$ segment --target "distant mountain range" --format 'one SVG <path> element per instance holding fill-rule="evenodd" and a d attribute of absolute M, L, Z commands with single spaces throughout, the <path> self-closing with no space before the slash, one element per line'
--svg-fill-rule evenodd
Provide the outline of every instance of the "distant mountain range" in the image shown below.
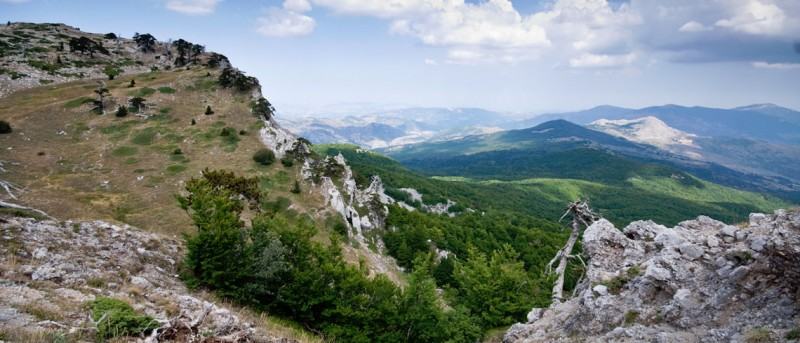
<path fill-rule="evenodd" d="M 617 136 L 588 128 L 560 119 L 546 122 L 532 128 L 505 131 L 486 135 L 477 135 L 449 141 L 429 142 L 380 150 L 410 167 L 430 175 L 460 176 L 473 178 L 511 180 L 540 177 L 573 178 L 602 183 L 623 182 L 635 175 L 656 173 L 659 177 L 685 177 L 679 172 L 685 172 L 709 181 L 741 189 L 771 193 L 795 200 L 800 194 L 800 183 L 792 179 L 771 173 L 752 173 L 729 167 L 708 159 L 700 159 L 688 153 L 674 152 L 654 145 L 641 143 L 620 135 L 635 136 L 629 131 L 619 130 L 619 126 L 630 125 L 631 122 L 595 121 L 617 130 Z M 762 160 L 773 159 L 768 152 L 765 157 L 755 151 L 741 150 L 735 155 L 738 147 L 750 147 L 772 151 L 777 146 L 753 140 L 739 141 L 715 137 L 711 143 L 727 141 L 727 145 L 718 144 L 712 153 L 730 159 L 746 160 L 750 154 Z M 659 123 L 658 127 L 680 137 L 694 137 Z M 799 158 L 793 157 L 785 164 L 796 165 Z M 794 155 L 794 147 L 780 146 L 790 150 L 785 155 Z M 694 141 L 685 142 L 679 139 L 690 147 L 694 147 Z M 707 144 L 705 140 L 699 139 L 700 144 Z M 655 122 L 650 118 L 643 122 Z"/>
<path fill-rule="evenodd" d="M 371 114 L 362 114 L 329 118 L 310 117 L 288 118 L 281 119 L 281 123 L 291 131 L 308 139 L 314 144 L 335 143 L 346 143 L 358 145 L 367 148 L 381 148 L 430 141 L 452 139 L 469 135 L 496 132 L 509 127 L 508 125 L 519 121 L 519 117 L 514 117 L 507 114 L 476 108 L 408 108 L 404 109 L 379 111 Z"/>
<path fill-rule="evenodd" d="M 715 182 L 748 190 L 767 191 L 784 195 L 800 191 L 800 112 L 771 104 L 757 104 L 729 109 L 668 105 L 634 109 L 610 106 L 600 106 L 584 111 L 542 114 L 528 118 L 476 108 L 411 108 L 342 117 L 332 119 L 304 118 L 283 120 L 290 129 L 316 143 L 348 143 L 383 152 L 399 160 L 417 167 L 427 163 L 442 164 L 453 162 L 450 158 L 465 159 L 462 155 L 512 150 L 547 151 L 563 148 L 568 143 L 585 145 L 597 149 L 634 158 L 668 163 Z"/>

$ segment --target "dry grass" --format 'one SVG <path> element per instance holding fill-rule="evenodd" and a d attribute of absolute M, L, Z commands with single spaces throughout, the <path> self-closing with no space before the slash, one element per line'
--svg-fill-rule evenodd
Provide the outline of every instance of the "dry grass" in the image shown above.
<path fill-rule="evenodd" d="M 70 101 L 84 97 L 92 98 L 97 81 L 81 81 L 20 91 L 0 100 L 0 118 L 10 121 L 15 129 L 13 134 L 0 136 L 0 145 L 12 149 L 0 149 L 0 160 L 9 161 L 8 172 L 2 177 L 22 186 L 27 191 L 20 195 L 20 201 L 41 209 L 58 218 L 69 219 L 102 219 L 128 223 L 148 230 L 175 235 L 188 231 L 191 227 L 190 219 L 178 206 L 174 198 L 186 180 L 198 176 L 204 168 L 233 170 L 246 176 L 265 176 L 274 181 L 286 179 L 284 183 L 273 182 L 269 196 L 285 196 L 291 199 L 299 211 L 306 211 L 322 205 L 321 197 L 306 195 L 290 196 L 289 187 L 298 176 L 298 167 L 286 168 L 277 163 L 268 167 L 256 165 L 251 158 L 253 152 L 263 147 L 258 136 L 259 120 L 251 114 L 247 96 L 214 89 L 215 76 L 207 77 L 205 69 L 139 75 L 106 82 L 117 103 L 125 103 L 130 93 L 146 88 L 172 87 L 176 93 L 155 93 L 147 96 L 149 120 L 132 114 L 124 118 L 117 118 L 111 113 L 100 115 L 91 113 L 88 105 L 66 106 Z M 247 134 L 228 139 L 219 135 L 223 127 L 245 130 Z M 206 105 L 212 105 L 215 115 L 203 115 Z M 127 88 L 131 78 L 136 78 L 137 88 Z M 182 153 L 177 157 L 172 153 L 179 148 Z M 193 118 L 197 125 L 190 125 Z"/>
<path fill-rule="evenodd" d="M 27 303 L 20 307 L 19 310 L 26 313 L 30 314 L 38 320 L 43 321 L 59 321 L 63 319 L 63 314 L 57 309 L 52 308 L 52 306 L 46 306 L 42 304 L 36 303 Z"/>
<path fill-rule="evenodd" d="M 68 333 L 61 330 L 24 329 L 20 328 L 11 329 L 7 328 L 0 328 L 0 341 L 20 343 L 51 343 L 55 342 L 64 343 L 92 341 L 93 337 L 84 337 L 85 335 L 79 331 L 75 333 Z"/>
<path fill-rule="evenodd" d="M 221 305 L 233 312 L 241 319 L 251 323 L 258 329 L 263 330 L 269 335 L 277 337 L 283 337 L 292 340 L 296 340 L 301 343 L 323 343 L 323 339 L 304 329 L 294 322 L 275 317 L 262 312 L 257 312 L 248 308 L 240 306 L 236 304 L 218 297 L 213 294 L 205 292 L 193 294 L 198 297 Z"/>

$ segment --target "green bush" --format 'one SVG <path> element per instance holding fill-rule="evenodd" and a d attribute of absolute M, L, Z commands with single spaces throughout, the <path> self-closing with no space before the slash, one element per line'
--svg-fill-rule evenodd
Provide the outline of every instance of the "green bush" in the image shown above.
<path fill-rule="evenodd" d="M 90 303 L 91 313 L 93 321 L 98 322 L 97 327 L 97 335 L 99 340 L 104 340 L 110 338 L 125 336 L 137 336 L 148 333 L 159 326 L 158 322 L 151 317 L 144 315 L 137 314 L 131 306 L 123 301 L 105 297 L 99 297 Z"/>
<path fill-rule="evenodd" d="M 288 155 L 285 155 L 281 160 L 282 165 L 285 167 L 292 167 L 294 163 L 294 158 Z"/>
<path fill-rule="evenodd" d="M 163 86 L 158 88 L 158 91 L 163 94 L 173 94 L 177 91 L 175 89 L 167 86 Z"/>
<path fill-rule="evenodd" d="M 262 165 L 271 165 L 275 160 L 275 156 L 273 152 L 273 151 L 264 148 L 257 151 L 253 156 L 253 160 L 258 163 Z"/>
<path fill-rule="evenodd" d="M 796 340 L 800 339 L 800 328 L 797 328 L 790 330 L 786 333 L 785 338 L 788 340 Z"/>
<path fill-rule="evenodd" d="M 118 76 L 122 71 L 121 69 L 113 65 L 108 65 L 104 68 L 104 72 L 107 76 L 109 80 L 114 80 L 116 76 Z"/>
<path fill-rule="evenodd" d="M 11 126 L 7 121 L 1 120 L 0 121 L 0 134 L 7 134 L 12 132 L 12 130 Z"/>

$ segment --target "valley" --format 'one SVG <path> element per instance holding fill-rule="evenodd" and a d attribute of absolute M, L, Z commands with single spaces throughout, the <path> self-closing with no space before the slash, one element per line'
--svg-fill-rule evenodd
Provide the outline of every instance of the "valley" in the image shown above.
<path fill-rule="evenodd" d="M 284 115 L 262 91 L 275 88 L 235 67 L 228 57 L 183 39 L 158 39 L 150 34 L 90 33 L 66 24 L 11 22 L 0 26 L 0 327 L 0 341 L 17 342 L 469 342 L 628 342 L 652 339 L 669 342 L 721 341 L 754 342 L 762 336 L 788 342 L 800 337 L 797 304 L 800 257 L 800 112 L 768 103 L 727 109 L 668 105 L 634 109 L 602 105 L 585 111 L 541 114 L 496 111 L 473 107 L 398 107 L 301 117 Z M 313 4 L 287 2 L 281 8 L 300 20 Z"/>

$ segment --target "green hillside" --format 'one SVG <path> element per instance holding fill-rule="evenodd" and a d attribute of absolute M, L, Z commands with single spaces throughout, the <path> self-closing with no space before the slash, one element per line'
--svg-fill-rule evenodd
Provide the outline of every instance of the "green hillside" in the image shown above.
<path fill-rule="evenodd" d="M 771 211 L 791 204 L 774 197 L 742 191 L 701 180 L 689 174 L 663 166 L 630 160 L 591 149 L 567 151 L 560 156 L 592 156 L 597 161 L 595 170 L 585 171 L 580 169 L 580 160 L 555 161 L 551 164 L 538 164 L 526 170 L 522 168 L 511 168 L 516 174 L 504 175 L 487 163 L 489 173 L 481 174 L 482 170 L 452 166 L 463 172 L 429 177 L 410 170 L 396 161 L 379 154 L 344 145 L 316 146 L 319 152 L 333 155 L 341 153 L 348 159 L 357 177 L 366 180 L 372 175 L 379 175 L 386 185 L 387 193 L 398 199 L 408 199 L 408 194 L 398 189 L 409 187 L 423 193 L 423 202 L 433 204 L 450 199 L 458 203 L 457 208 L 470 208 L 483 211 L 513 212 L 551 220 L 558 218 L 567 202 L 587 197 L 595 209 L 605 217 L 621 227 L 634 220 L 651 219 L 667 226 L 701 215 L 706 215 L 728 222 L 742 221 L 752 212 Z M 499 175 L 504 178 L 486 178 Z"/>

